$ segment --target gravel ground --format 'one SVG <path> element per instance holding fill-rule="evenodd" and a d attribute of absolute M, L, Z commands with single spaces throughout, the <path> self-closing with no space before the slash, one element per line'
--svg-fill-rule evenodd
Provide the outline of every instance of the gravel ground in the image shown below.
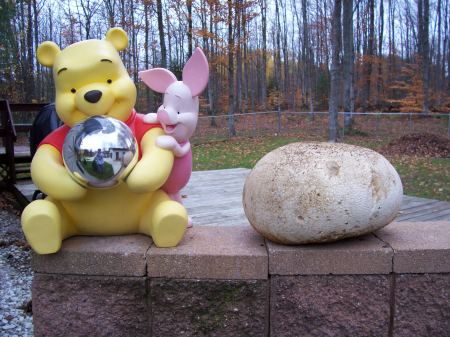
<path fill-rule="evenodd" d="M 33 336 L 31 297 L 31 291 L 32 273 L 30 263 L 30 248 L 26 243 L 20 228 L 20 218 L 13 212 L 2 209 L 0 211 L 0 336 Z"/>

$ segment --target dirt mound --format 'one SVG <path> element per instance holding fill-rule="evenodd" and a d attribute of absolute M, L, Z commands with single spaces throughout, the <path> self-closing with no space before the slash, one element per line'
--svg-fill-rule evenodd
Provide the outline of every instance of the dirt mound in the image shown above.
<path fill-rule="evenodd" d="M 436 157 L 445 158 L 450 157 L 450 141 L 443 137 L 426 133 L 415 133 L 413 134 L 405 135 L 391 142 L 387 145 L 380 148 L 378 151 L 386 155 L 403 155 L 425 157 Z"/>

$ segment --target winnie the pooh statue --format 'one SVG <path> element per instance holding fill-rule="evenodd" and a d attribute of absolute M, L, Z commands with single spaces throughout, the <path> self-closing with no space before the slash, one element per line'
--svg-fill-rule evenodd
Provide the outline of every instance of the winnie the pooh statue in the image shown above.
<path fill-rule="evenodd" d="M 76 235 L 119 235 L 137 233 L 150 235 L 157 247 L 172 247 L 177 245 L 183 237 L 188 221 L 187 212 L 181 204 L 170 199 L 160 187 L 165 183 L 171 172 L 174 160 L 173 153 L 156 145 L 156 139 L 164 134 L 159 124 L 145 124 L 142 115 L 135 112 L 136 88 L 121 60 L 118 52 L 126 48 L 128 41 L 126 33 L 121 28 L 113 28 L 108 31 L 104 40 L 88 40 L 75 43 L 62 50 L 53 42 L 44 42 L 37 48 L 37 59 L 43 66 L 52 67 L 56 91 L 55 100 L 56 110 L 64 125 L 49 135 L 40 145 L 32 161 L 31 170 L 32 179 L 38 188 L 49 196 L 44 200 L 36 200 L 29 204 L 22 213 L 22 228 L 28 241 L 35 252 L 39 254 L 48 254 L 57 252 L 65 238 Z M 116 119 L 125 123 L 132 131 L 139 149 L 139 160 L 127 177 L 117 185 L 106 189 L 91 188 L 84 184 L 81 177 L 79 181 L 67 172 L 61 153 L 65 138 L 71 127 L 85 120 L 92 116 L 103 116 Z"/>

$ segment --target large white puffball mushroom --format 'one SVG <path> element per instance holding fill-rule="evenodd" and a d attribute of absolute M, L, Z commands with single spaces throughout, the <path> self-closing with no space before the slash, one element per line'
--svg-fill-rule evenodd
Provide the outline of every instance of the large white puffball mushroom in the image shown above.
<path fill-rule="evenodd" d="M 339 143 L 292 143 L 270 152 L 259 161 L 246 179 L 243 196 L 243 203 L 246 216 L 255 230 L 270 240 L 284 244 L 298 244 L 328 242 L 369 233 L 389 224 L 396 216 L 401 206 L 403 190 L 399 175 L 389 161 L 377 152 L 361 147 Z"/>

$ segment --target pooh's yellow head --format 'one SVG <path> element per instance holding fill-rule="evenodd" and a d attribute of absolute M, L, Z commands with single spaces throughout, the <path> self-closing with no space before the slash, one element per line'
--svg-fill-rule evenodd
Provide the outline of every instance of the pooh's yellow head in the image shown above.
<path fill-rule="evenodd" d="M 125 32 L 120 28 L 113 28 L 108 31 L 104 40 L 86 40 L 71 45 L 61 51 L 55 43 L 48 41 L 41 44 L 37 50 L 37 58 L 42 65 L 53 68 L 53 74 L 56 91 L 55 99 L 56 111 L 63 122 L 68 126 L 72 126 L 94 115 L 102 115 L 126 121 L 130 115 L 135 104 L 136 96 L 136 87 L 126 71 L 118 52 L 126 48 L 128 44 L 128 38 Z"/>

